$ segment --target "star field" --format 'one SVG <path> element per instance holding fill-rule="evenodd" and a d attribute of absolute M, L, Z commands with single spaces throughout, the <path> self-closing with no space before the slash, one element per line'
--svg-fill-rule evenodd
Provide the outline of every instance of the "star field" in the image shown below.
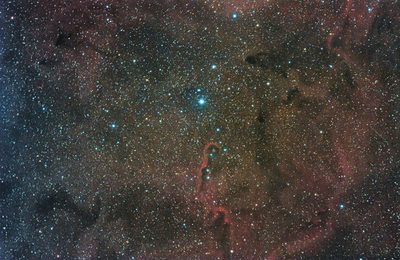
<path fill-rule="evenodd" d="M 0 259 L 371 259 L 400 259 L 400 180 L 399 176 L 400 78 L 400 5 L 395 1 L 238 1 L 123 0 L 23 1 L 0 2 Z"/>

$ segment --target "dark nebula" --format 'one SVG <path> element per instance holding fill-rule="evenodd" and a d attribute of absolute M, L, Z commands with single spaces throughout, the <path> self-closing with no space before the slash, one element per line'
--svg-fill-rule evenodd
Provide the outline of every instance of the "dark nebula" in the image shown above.
<path fill-rule="evenodd" d="M 30 1 L 0 1 L 0 259 L 52 260 L 57 259 L 311 259 L 400 259 L 400 2 L 384 0 L 289 1 L 157 0 L 112 0 Z"/>

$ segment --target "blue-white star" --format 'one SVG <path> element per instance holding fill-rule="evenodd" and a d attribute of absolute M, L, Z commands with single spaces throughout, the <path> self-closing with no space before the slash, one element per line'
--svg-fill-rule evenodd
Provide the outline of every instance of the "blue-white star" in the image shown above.
<path fill-rule="evenodd" d="M 203 98 L 201 98 L 198 100 L 198 104 L 202 106 L 206 104 L 206 100 Z"/>

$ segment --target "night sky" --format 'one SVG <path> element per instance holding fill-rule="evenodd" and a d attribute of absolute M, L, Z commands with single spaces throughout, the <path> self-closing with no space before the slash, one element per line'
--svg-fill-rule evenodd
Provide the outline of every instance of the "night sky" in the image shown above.
<path fill-rule="evenodd" d="M 273 0 L 56 0 L 0 0 L 0 260 L 103 259 L 233 259 L 373 259 L 400 259 L 400 1 L 376 0 L 283 1 Z"/>

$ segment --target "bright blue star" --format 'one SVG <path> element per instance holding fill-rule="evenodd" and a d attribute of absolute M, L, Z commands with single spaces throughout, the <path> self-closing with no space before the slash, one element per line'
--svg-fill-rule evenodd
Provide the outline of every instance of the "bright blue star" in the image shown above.
<path fill-rule="evenodd" d="M 339 207 L 340 209 L 344 209 L 346 207 L 342 204 L 340 204 Z"/>
<path fill-rule="evenodd" d="M 112 123 L 111 125 L 110 123 L 110 127 L 114 129 L 115 128 L 118 126 L 114 123 Z"/>
<path fill-rule="evenodd" d="M 198 100 L 198 104 L 202 106 L 206 104 L 206 100 L 203 98 L 201 98 Z"/>
<path fill-rule="evenodd" d="M 233 20 L 234 19 L 238 18 L 238 14 L 237 13 L 233 13 L 232 16 Z"/>
<path fill-rule="evenodd" d="M 212 64 L 211 69 L 214 70 L 218 67 L 214 64 Z"/>

